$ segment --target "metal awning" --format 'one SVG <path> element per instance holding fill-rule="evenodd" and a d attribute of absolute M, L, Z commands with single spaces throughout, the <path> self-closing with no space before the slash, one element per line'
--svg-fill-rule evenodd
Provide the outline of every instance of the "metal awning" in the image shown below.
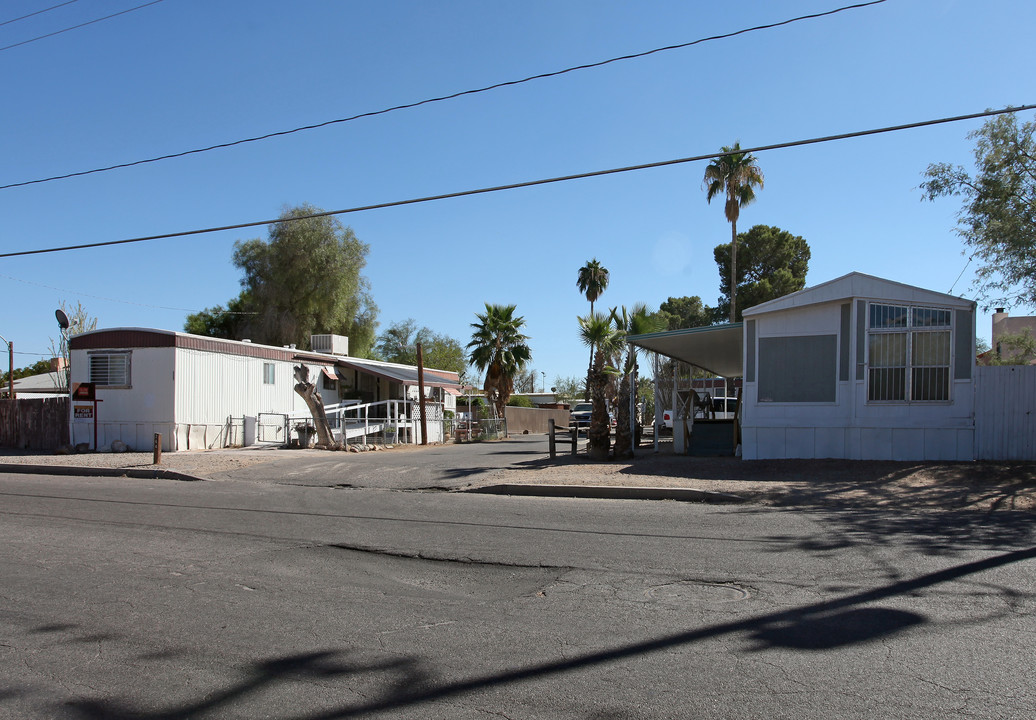
<path fill-rule="evenodd" d="M 417 368 L 413 366 L 407 366 L 353 358 L 339 358 L 336 363 L 338 367 L 343 367 L 406 385 L 415 387 L 418 383 Z M 428 387 L 460 388 L 459 381 L 438 371 L 424 369 L 424 384 Z"/>
<path fill-rule="evenodd" d="M 698 367 L 722 377 L 732 378 L 743 376 L 743 322 L 630 336 L 626 338 L 630 344 Z"/>

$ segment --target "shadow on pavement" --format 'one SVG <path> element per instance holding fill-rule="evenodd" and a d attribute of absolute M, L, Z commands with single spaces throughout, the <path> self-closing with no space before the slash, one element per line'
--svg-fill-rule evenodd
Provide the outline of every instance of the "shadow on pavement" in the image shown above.
<path fill-rule="evenodd" d="M 412 708 L 486 689 L 503 687 L 631 659 L 725 635 L 742 634 L 756 642 L 755 652 L 777 647 L 816 651 L 871 642 L 924 626 L 927 621 L 921 614 L 863 606 L 871 603 L 917 592 L 989 570 L 1036 558 L 1036 546 L 964 564 L 832 600 L 727 623 L 723 623 L 570 657 L 452 681 L 439 681 L 418 657 L 398 657 L 374 662 L 352 659 L 346 650 L 321 650 L 285 656 L 249 664 L 236 684 L 215 692 L 202 692 L 196 701 L 158 710 L 146 710 L 117 699 L 75 699 L 63 705 L 85 720 L 184 720 L 210 713 L 227 712 L 272 686 L 294 681 L 309 682 L 387 672 L 380 696 L 372 696 L 360 702 L 309 712 L 300 709 L 287 716 L 304 720 L 330 720 Z"/>

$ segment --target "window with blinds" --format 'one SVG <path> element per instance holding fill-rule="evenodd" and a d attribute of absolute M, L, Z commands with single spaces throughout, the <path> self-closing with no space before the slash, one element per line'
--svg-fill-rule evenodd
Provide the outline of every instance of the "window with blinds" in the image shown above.
<path fill-rule="evenodd" d="M 951 351 L 952 311 L 946 309 L 892 305 L 872 303 L 869 307 L 868 326 L 868 400 L 878 402 L 935 401 L 949 401 Z"/>
<path fill-rule="evenodd" d="M 90 367 L 90 382 L 99 387 L 123 387 L 127 388 L 131 386 L 131 352 L 123 353 L 98 353 L 89 355 Z"/>

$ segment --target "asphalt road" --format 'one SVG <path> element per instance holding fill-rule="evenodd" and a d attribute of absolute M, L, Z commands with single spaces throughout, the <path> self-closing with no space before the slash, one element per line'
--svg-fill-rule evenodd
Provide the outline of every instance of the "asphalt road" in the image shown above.
<path fill-rule="evenodd" d="M 358 453 L 324 452 L 307 454 L 303 462 L 296 458 L 288 458 L 213 475 L 219 479 L 231 479 L 308 486 L 372 488 L 399 490 L 425 490 L 454 489 L 470 484 L 480 477 L 506 467 L 514 468 L 533 467 L 547 463 L 549 449 L 547 436 L 543 435 L 519 435 L 506 440 L 480 443 L 451 444 L 410 449 L 402 447 L 386 451 Z M 570 445 L 559 445 L 559 452 L 563 453 Z"/>
<path fill-rule="evenodd" d="M 1036 700 L 1033 660 L 1036 560 L 1031 514 L 909 516 L 873 513 L 824 513 L 664 502 L 542 499 L 228 481 L 199 483 L 102 478 L 0 475 L 0 718 L 34 718 L 435 718 L 1032 718 Z"/>

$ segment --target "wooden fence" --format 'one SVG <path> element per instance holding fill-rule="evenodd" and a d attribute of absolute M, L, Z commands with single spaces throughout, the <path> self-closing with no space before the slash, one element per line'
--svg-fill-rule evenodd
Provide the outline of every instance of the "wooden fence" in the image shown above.
<path fill-rule="evenodd" d="M 977 366 L 975 370 L 975 408 L 976 460 L 1036 460 L 1036 366 Z"/>
<path fill-rule="evenodd" d="M 9 448 L 39 450 L 53 450 L 69 443 L 69 398 L 56 398 L 32 399 L 0 400 L 0 447 Z"/>

